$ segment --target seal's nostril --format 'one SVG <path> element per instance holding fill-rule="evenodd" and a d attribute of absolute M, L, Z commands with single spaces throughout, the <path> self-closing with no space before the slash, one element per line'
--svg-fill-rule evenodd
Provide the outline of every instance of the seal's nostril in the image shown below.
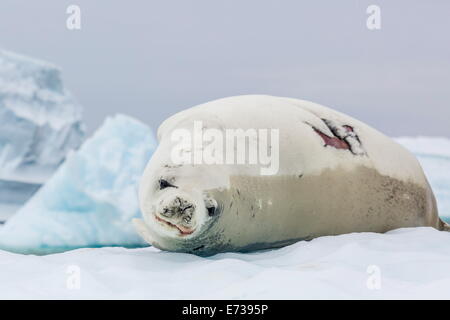
<path fill-rule="evenodd" d="M 187 213 L 188 214 L 192 214 L 194 209 L 195 208 L 191 205 L 188 205 L 188 206 L 181 209 L 183 214 Z"/>
<path fill-rule="evenodd" d="M 174 211 L 167 209 L 169 208 L 164 208 L 162 212 L 161 211 L 161 215 L 162 215 L 169 218 L 173 216 L 174 215 Z"/>

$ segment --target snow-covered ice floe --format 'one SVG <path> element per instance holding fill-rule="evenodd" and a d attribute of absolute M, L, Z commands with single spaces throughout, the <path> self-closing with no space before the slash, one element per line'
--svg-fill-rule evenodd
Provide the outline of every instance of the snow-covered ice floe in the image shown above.
<path fill-rule="evenodd" d="M 42 256 L 21 255 L 0 251 L 0 282 L 2 287 L 0 298 L 26 298 L 91 299 L 95 298 L 136 299 L 308 299 L 316 298 L 361 299 L 415 298 L 434 299 L 450 298 L 450 233 L 424 227 L 393 230 L 385 234 L 363 233 L 318 238 L 308 242 L 304 241 L 280 249 L 245 254 L 229 253 L 203 258 L 187 254 L 162 252 L 152 247 L 137 249 L 113 248 L 80 249 L 64 253 Z"/>
<path fill-rule="evenodd" d="M 0 202 L 0 220 L 4 220 L 26 201 L 48 178 L 62 162 L 69 151 L 78 148 L 84 138 L 84 125 L 81 120 L 81 107 L 76 103 L 71 95 L 63 86 L 60 70 L 56 67 L 48 63 L 0 50 Z"/>
<path fill-rule="evenodd" d="M 130 219 L 138 216 L 140 212 L 137 199 L 137 189 L 138 181 L 148 161 L 156 146 L 156 141 L 150 128 L 138 121 L 123 115 L 118 115 L 106 120 L 102 127 L 62 164 L 51 179 L 35 194 L 33 198 L 0 228 L 0 248 L 17 252 L 42 254 L 83 247 L 115 246 L 142 246 L 145 244 L 136 233 Z"/>

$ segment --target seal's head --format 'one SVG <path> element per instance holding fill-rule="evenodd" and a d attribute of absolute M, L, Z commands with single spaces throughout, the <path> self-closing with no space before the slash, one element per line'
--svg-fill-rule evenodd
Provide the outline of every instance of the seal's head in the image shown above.
<path fill-rule="evenodd" d="M 201 232 L 202 226 L 216 214 L 217 206 L 216 201 L 200 190 L 196 188 L 184 188 L 180 185 L 175 185 L 173 176 L 169 181 L 164 177 L 160 177 L 157 182 L 156 189 L 153 193 L 149 190 L 142 190 L 142 208 L 145 221 L 152 225 L 163 235 L 182 238 L 188 238 L 193 236 L 197 233 Z"/>
<path fill-rule="evenodd" d="M 140 235 L 148 242 L 158 248 L 171 251 L 190 251 L 203 244 L 199 243 L 204 240 L 206 232 L 219 215 L 220 206 L 207 190 L 199 177 L 202 168 L 166 165 L 154 166 L 150 163 L 143 176 L 139 190 L 139 200 L 144 221 L 135 219 L 134 223 Z"/>

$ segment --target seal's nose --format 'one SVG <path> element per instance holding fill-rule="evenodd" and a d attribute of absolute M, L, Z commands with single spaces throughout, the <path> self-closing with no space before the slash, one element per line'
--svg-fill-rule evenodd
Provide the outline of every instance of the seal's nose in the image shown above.
<path fill-rule="evenodd" d="M 161 207 L 160 214 L 162 216 L 169 219 L 181 220 L 186 223 L 189 223 L 191 220 L 195 210 L 195 205 L 191 202 L 179 196 L 175 196 L 175 197 L 167 202 Z"/>

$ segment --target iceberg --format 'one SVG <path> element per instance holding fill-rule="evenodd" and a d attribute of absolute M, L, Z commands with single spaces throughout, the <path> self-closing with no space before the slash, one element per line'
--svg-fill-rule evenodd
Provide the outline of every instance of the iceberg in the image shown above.
<path fill-rule="evenodd" d="M 0 249 L 23 253 L 43 254 L 83 247 L 115 246 L 136 247 L 145 245 L 132 226 L 131 219 L 140 215 L 137 194 L 137 185 L 145 167 L 157 144 L 151 129 L 142 123 L 124 115 L 117 115 L 107 119 L 104 123 L 76 152 L 72 152 L 42 188 L 13 216 L 0 229 Z"/>
<path fill-rule="evenodd" d="M 0 199 L 0 220 L 11 214 L 15 209 L 23 204 L 51 175 L 64 160 L 68 152 L 78 148 L 84 138 L 84 125 L 81 119 L 82 109 L 74 100 L 70 93 L 64 88 L 60 71 L 56 66 L 12 53 L 0 50 Z"/>

